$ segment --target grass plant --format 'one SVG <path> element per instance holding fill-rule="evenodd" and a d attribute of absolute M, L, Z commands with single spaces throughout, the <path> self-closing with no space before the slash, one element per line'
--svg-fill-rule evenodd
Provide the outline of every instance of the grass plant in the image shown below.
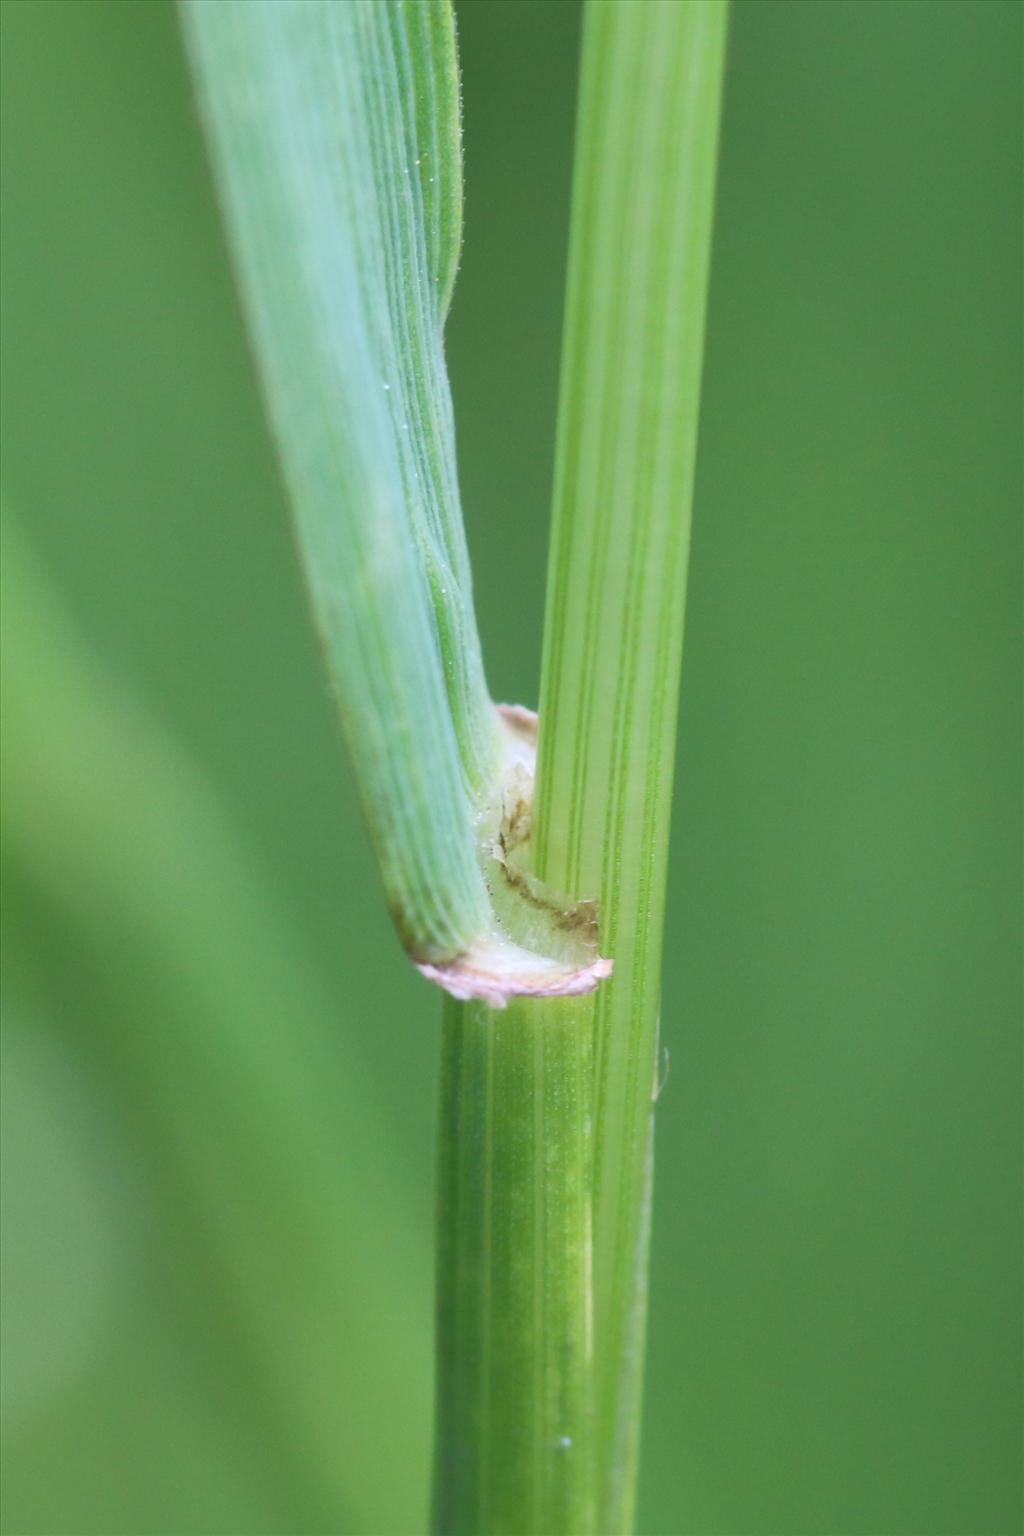
<path fill-rule="evenodd" d="M 485 685 L 458 497 L 452 416 L 441 337 L 461 239 L 461 168 L 454 28 L 448 0 L 276 4 L 193 0 L 183 10 L 241 290 L 291 500 L 313 605 L 396 927 L 413 962 L 445 989 L 440 1126 L 437 1397 L 434 1526 L 438 1533 L 624 1534 L 632 1524 L 639 1438 L 662 917 L 726 11 L 723 0 L 590 0 L 585 17 L 565 343 L 539 725 L 525 709 L 493 707 Z"/>
<path fill-rule="evenodd" d="M 397 414 L 369 361 L 405 343 L 413 282 L 373 277 L 383 239 L 444 273 L 459 179 L 429 216 L 384 174 L 407 150 L 378 144 L 368 180 L 350 126 L 397 120 L 359 92 L 429 23 L 445 66 L 423 74 L 413 129 L 452 121 L 453 50 L 444 11 L 247 2 L 316 26 L 293 106 L 299 23 L 268 50 L 227 30 L 193 56 L 211 129 L 232 100 L 246 114 L 240 206 L 262 212 L 245 307 L 254 316 L 255 281 L 290 299 L 266 416 L 215 192 L 178 5 L 3 4 L 1 1530 L 14 1536 L 410 1536 L 428 1523 L 433 1384 L 435 1076 L 444 1054 L 437 1527 L 628 1529 L 644 1283 L 637 1195 L 655 1052 L 654 949 L 665 814 L 655 743 L 669 738 L 681 555 L 665 538 L 663 451 L 689 454 L 687 282 L 663 285 L 677 323 L 659 320 L 651 276 L 659 219 L 673 209 L 694 234 L 673 262 L 697 257 L 680 118 L 671 171 L 655 148 L 674 40 L 656 6 L 655 58 L 606 4 L 588 19 L 586 78 L 602 114 L 581 123 L 562 419 L 555 433 L 582 0 L 455 0 L 465 128 L 466 243 L 444 336 L 487 689 L 467 667 L 438 678 L 450 479 L 442 506 L 406 491 L 403 421 L 447 455 L 438 424 L 445 390 L 436 307 L 419 342 L 430 421 Z M 718 193 L 658 1032 L 673 1054 L 659 1072 L 643 1442 L 635 1529 L 641 1533 L 1020 1531 L 1020 6 L 932 0 L 885 5 L 737 5 L 729 15 L 729 101 Z M 446 921 L 476 936 L 501 879 L 477 847 L 477 786 L 464 775 L 463 682 L 484 733 L 504 738 L 486 695 L 540 705 L 540 761 L 520 871 L 599 904 L 597 952 L 616 967 L 591 995 L 511 1000 L 505 1009 L 444 997 L 401 958 L 336 718 L 343 708 L 392 903 L 422 968 L 443 972 L 444 931 L 427 856 L 451 861 Z M 377 617 L 368 517 L 417 582 Z M 552 449 L 561 437 L 543 690 L 539 690 Z M 416 786 L 443 797 L 413 861 L 392 829 L 417 828 Z M 654 611 L 663 611 L 664 696 L 647 686 Z M 303 521 L 297 560 L 274 441 Z M 258 196 L 269 135 L 280 159 L 276 192 Z M 318 582 L 322 665 L 300 576 Z M 379 746 L 397 807 L 373 805 Z M 395 634 L 426 637 L 419 653 L 386 656 Z M 685 542 L 686 462 L 673 465 Z M 420 734 L 404 789 L 404 727 Z M 449 647 L 454 665 L 474 644 L 475 624 Z"/>

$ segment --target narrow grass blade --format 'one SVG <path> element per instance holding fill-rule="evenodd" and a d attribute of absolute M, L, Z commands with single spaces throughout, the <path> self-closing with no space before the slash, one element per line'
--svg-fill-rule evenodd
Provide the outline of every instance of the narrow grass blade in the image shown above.
<path fill-rule="evenodd" d="M 445 959 L 464 948 L 486 920 L 486 896 L 475 853 L 471 799 L 493 776 L 496 742 L 472 615 L 469 574 L 457 496 L 450 401 L 441 345 L 441 325 L 458 249 L 461 190 L 454 43 L 445 2 L 331 4 L 323 0 L 195 0 L 183 8 L 250 325 L 291 496 L 315 613 L 396 919 L 408 945 L 425 959 Z"/>

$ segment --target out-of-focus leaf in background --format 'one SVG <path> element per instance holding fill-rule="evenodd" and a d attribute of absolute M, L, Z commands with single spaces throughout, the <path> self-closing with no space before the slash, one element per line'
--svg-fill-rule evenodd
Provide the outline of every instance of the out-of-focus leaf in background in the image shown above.
<path fill-rule="evenodd" d="M 71 1016 L 89 999 L 88 1029 L 130 1145 L 135 1210 L 121 1190 L 122 1244 L 130 1253 L 144 1202 L 163 1186 L 177 1251 L 163 1262 L 173 1273 L 184 1269 L 225 1360 L 207 1386 L 226 1433 L 266 1437 L 279 1482 L 277 1522 L 335 1530 L 417 1518 L 401 1484 L 378 1493 L 370 1469 L 381 1438 L 394 1437 L 409 1475 L 426 1415 L 409 1386 L 425 1376 L 426 1343 L 416 1315 L 426 1255 L 423 1214 L 411 1207 L 359 1065 L 349 1058 L 343 1008 L 332 1003 L 284 911 L 205 793 L 191 763 L 169 745 L 124 690 L 97 674 L 7 519 L 3 544 L 3 831 L 10 876 L 43 905 L 82 966 L 72 987 Z M 31 1384 L 33 1339 L 44 1344 L 65 1326 L 73 1377 L 78 1338 L 91 1323 L 100 1351 L 120 1342 L 124 1276 L 114 1254 L 104 1183 L 75 1156 L 74 1140 L 96 1139 L 94 1127 L 59 1109 L 68 1052 L 47 1072 L 30 1009 L 21 1027 L 15 960 L 10 1097 L 14 1137 L 4 1175 L 14 1183 L 14 1223 L 4 1249 L 27 1273 L 14 1295 L 13 1344 Z M 21 1130 L 26 1063 L 28 1090 L 41 1092 L 43 1115 Z M 47 1096 L 58 1139 L 52 1157 L 30 1139 L 46 1122 Z M 96 1482 L 115 1519 L 121 1506 L 108 1470 Z M 146 1402 L 152 1386 L 141 1368 L 123 1395 Z M 245 1458 L 248 1475 L 265 1496 L 274 1486 L 256 1461 Z M 53 1519 L 63 1529 L 86 1514 L 72 1503 Z M 34 1324 L 18 1322 L 18 1305 L 38 1308 Z M 35 1167 L 51 1175 L 30 1201 Z"/>
<path fill-rule="evenodd" d="M 1019 1131 L 1020 9 L 1012 3 L 740 4 L 732 15 L 690 595 L 662 1024 L 672 1068 L 661 1100 L 641 1530 L 660 1535 L 750 1532 L 999 1536 L 1019 1525 Z M 49 648 L 10 642 L 42 764 L 24 772 L 4 891 L 8 1151 L 4 1523 L 8 1533 L 416 1531 L 426 1516 L 436 998 L 396 957 L 308 624 L 171 6 L 6 1 L 4 26 L 4 480 L 20 529 L 88 690 L 56 682 Z M 497 697 L 536 698 L 575 83 L 575 5 L 460 5 L 466 141 L 466 246 L 448 333 L 462 484 L 489 677 Z M 113 715 L 121 747 L 95 802 L 74 768 L 98 760 Z M 324 1359 L 298 1407 L 313 1306 L 324 1319 Z M 339 1394 L 316 1434 L 309 1427 L 333 1359 Z M 120 841 L 105 853 L 88 817 L 103 813 Z M 53 774 L 86 805 L 46 801 Z"/>

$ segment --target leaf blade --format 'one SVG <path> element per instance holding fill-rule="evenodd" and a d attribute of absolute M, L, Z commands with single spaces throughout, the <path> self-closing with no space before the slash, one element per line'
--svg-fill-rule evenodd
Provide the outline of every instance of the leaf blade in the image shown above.
<path fill-rule="evenodd" d="M 474 801 L 495 774 L 496 736 L 477 639 L 456 477 L 451 406 L 441 340 L 441 317 L 457 251 L 459 154 L 453 88 L 454 42 L 447 0 L 430 0 L 428 21 L 407 29 L 419 12 L 398 2 L 336 6 L 318 0 L 251 5 L 245 0 L 196 0 L 182 8 L 223 205 L 271 418 L 296 516 L 299 543 L 316 619 L 393 912 L 407 947 L 423 959 L 443 960 L 465 949 L 488 918 L 473 829 Z M 446 109 L 436 128 L 438 169 L 421 182 L 418 134 L 428 131 L 428 107 L 413 111 L 412 83 L 428 81 Z"/>

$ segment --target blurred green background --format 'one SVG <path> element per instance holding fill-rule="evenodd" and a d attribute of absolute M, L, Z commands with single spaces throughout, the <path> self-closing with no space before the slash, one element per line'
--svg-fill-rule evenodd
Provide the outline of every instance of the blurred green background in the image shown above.
<path fill-rule="evenodd" d="M 1020 1530 L 1020 539 L 1021 9 L 1016 3 L 741 3 L 730 48 L 689 612 L 663 1002 L 671 1074 L 660 1102 L 650 1345 L 640 1524 L 645 1536 L 1005 1536 Z M 397 958 L 316 652 L 217 220 L 173 11 L 166 3 L 9 0 L 3 6 L 4 309 L 4 1530 L 11 1536 L 411 1535 L 424 1524 L 430 1419 L 431 1217 L 438 998 Z M 579 24 L 575 3 L 470 1 L 459 6 L 466 131 L 466 245 L 449 332 L 465 507 L 494 696 L 536 701 Z"/>

